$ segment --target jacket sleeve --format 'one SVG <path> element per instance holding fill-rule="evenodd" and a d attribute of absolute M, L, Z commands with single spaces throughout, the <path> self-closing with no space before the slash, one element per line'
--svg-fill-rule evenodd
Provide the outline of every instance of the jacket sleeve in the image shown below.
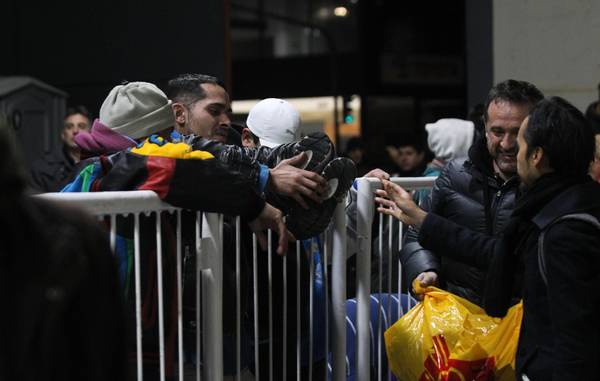
<path fill-rule="evenodd" d="M 421 246 L 425 248 L 469 265 L 485 270 L 489 267 L 498 238 L 481 233 L 459 225 L 452 221 L 433 213 L 429 213 L 422 224 L 419 235 L 418 240 Z"/>
<path fill-rule="evenodd" d="M 234 145 L 228 145 L 215 141 L 200 137 L 196 137 L 191 143 L 193 150 L 200 150 L 209 152 L 222 162 L 226 164 L 232 169 L 245 174 L 251 177 L 257 175 L 259 164 L 264 164 L 272 168 L 273 163 L 269 160 L 271 149 L 263 146 L 256 148 L 239 147 Z"/>
<path fill-rule="evenodd" d="M 591 332 L 597 332 L 597 326 L 590 330 L 590 325 L 595 325 L 598 319 L 595 313 L 600 302 L 598 291 L 599 287 L 598 266 L 600 255 L 600 236 L 596 228 L 590 224 L 579 221 L 563 221 L 551 226 L 546 232 L 544 246 L 544 255 L 548 284 L 547 289 L 550 315 L 553 327 L 555 368 L 552 380 L 580 380 L 597 378 L 597 336 Z"/>
<path fill-rule="evenodd" d="M 264 207 L 265 201 L 258 195 L 256 180 L 230 168 L 219 160 L 213 159 L 200 160 L 196 159 L 177 159 L 169 157 L 151 156 L 144 156 L 129 152 L 122 152 L 111 158 L 112 162 L 112 167 L 104 177 L 98 180 L 96 191 L 151 190 L 156 192 L 161 199 L 175 206 L 187 209 L 221 213 L 232 215 L 240 215 L 250 220 L 255 219 Z"/>
<path fill-rule="evenodd" d="M 425 271 L 432 271 L 440 274 L 441 266 L 439 257 L 433 252 L 422 247 L 418 240 L 420 232 L 417 228 L 409 227 L 407 234 L 400 256 L 406 278 L 410 285 L 415 278 L 421 273 Z M 448 194 L 451 183 L 450 177 L 452 167 L 447 165 L 435 181 L 433 188 L 428 197 L 423 200 L 421 208 L 428 212 L 439 212 L 442 208 Z"/>
<path fill-rule="evenodd" d="M 487 271 L 483 301 L 484 308 L 490 316 L 504 316 L 513 302 L 518 260 L 508 247 L 506 235 L 499 237 L 491 237 L 483 233 L 476 232 L 437 215 L 429 212 L 421 227 L 419 241 L 423 247 L 442 253 L 447 256 L 470 265 L 483 269 L 489 268 L 494 270 Z"/>

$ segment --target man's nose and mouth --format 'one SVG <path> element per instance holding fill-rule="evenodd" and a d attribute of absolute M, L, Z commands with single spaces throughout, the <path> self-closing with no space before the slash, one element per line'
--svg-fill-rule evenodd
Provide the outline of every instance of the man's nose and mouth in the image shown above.
<path fill-rule="evenodd" d="M 505 150 L 500 149 L 498 152 L 498 158 L 502 160 L 503 161 L 509 162 L 516 161 L 516 158 L 518 150 L 517 149 Z"/>

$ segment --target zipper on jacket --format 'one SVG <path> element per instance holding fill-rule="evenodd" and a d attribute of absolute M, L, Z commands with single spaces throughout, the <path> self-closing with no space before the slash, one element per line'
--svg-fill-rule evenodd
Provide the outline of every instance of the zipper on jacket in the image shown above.
<path fill-rule="evenodd" d="M 500 187 L 496 193 L 496 196 L 493 201 L 491 206 L 493 215 L 492 216 L 492 235 L 495 235 L 496 225 L 496 220 L 499 208 L 501 201 L 506 194 L 511 188 L 511 187 L 516 185 L 511 184 L 516 181 L 514 176 L 501 184 Z"/>

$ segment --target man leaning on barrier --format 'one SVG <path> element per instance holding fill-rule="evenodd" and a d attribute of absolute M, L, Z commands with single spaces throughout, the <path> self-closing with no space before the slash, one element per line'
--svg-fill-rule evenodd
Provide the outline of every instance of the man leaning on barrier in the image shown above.
<path fill-rule="evenodd" d="M 506 313 L 515 291 L 523 296 L 523 316 L 516 359 L 516 372 L 519 380 L 597 380 L 597 366 L 600 355 L 598 344 L 600 329 L 596 323 L 600 312 L 600 233 L 600 186 L 588 176 L 588 168 L 594 156 L 595 143 L 593 130 L 580 111 L 562 98 L 555 97 L 539 102 L 523 122 L 519 131 L 517 163 L 518 173 L 525 188 L 517 203 L 503 235 L 495 238 L 474 232 L 434 213 L 428 213 L 418 208 L 404 189 L 385 181 L 383 190 L 377 191 L 381 212 L 397 217 L 406 223 L 420 228 L 419 241 L 425 248 L 440 249 L 442 241 L 446 255 L 488 263 L 493 270 L 488 273 L 484 289 L 484 307 L 489 315 L 501 316 Z"/>
<path fill-rule="evenodd" d="M 514 206 L 515 195 L 519 184 L 516 161 L 517 147 L 516 137 L 521 123 L 533 105 L 544 96 L 533 84 L 523 81 L 507 80 L 496 85 L 490 90 L 486 103 L 486 111 L 484 115 L 485 135 L 476 140 L 469 151 L 469 158 L 465 160 L 454 160 L 448 163 L 436 181 L 430 195 L 422 205 L 423 209 L 444 216 L 461 225 L 490 236 L 496 236 L 502 233 Z M 437 285 L 476 304 L 481 305 L 483 287 L 488 266 L 480 266 L 472 262 L 461 262 L 445 256 L 443 251 L 432 251 L 424 249 L 418 242 L 418 230 L 410 227 L 401 256 L 404 269 L 409 286 L 415 278 L 425 285 Z"/>
<path fill-rule="evenodd" d="M 150 83 L 136 82 L 114 87 L 100 109 L 100 119 L 95 121 L 91 133 L 77 135 L 76 142 L 88 156 L 100 155 L 84 162 L 81 173 L 64 191 L 90 191 L 147 189 L 156 191 L 162 199 L 176 206 L 196 210 L 221 212 L 226 214 L 248 216 L 248 212 L 265 205 L 266 215 L 252 222 L 249 226 L 259 233 L 265 227 L 276 228 L 279 238 L 278 253 L 283 254 L 288 233 L 281 222 L 281 212 L 267 204 L 258 196 L 267 189 L 288 197 L 287 205 L 296 202 L 297 232 L 304 234 L 303 227 L 324 230 L 331 216 L 327 210 L 317 213 L 304 209 L 303 195 L 311 198 L 314 206 L 323 199 L 320 195 L 327 190 L 325 179 L 314 172 L 293 167 L 306 159 L 305 151 L 310 147 L 321 147 L 310 159 L 314 167 L 327 165 L 323 155 L 334 152 L 330 141 L 324 138 L 308 138 L 275 150 L 244 150 L 238 147 L 228 146 L 196 136 L 186 137 L 176 133 L 168 136 L 174 121 L 169 99 L 157 88 Z M 211 82 L 204 97 L 197 98 L 187 107 L 194 107 L 198 118 L 211 121 L 210 125 L 219 125 L 228 120 L 229 98 L 221 87 Z M 265 243 L 264 236 L 258 235 L 261 245 Z M 175 138 L 176 144 L 167 141 L 166 137 Z M 136 143 L 148 136 L 144 142 Z"/>
<path fill-rule="evenodd" d="M 287 215 L 286 225 L 296 238 L 301 239 L 308 238 L 323 232 L 332 218 L 336 202 L 349 188 L 354 177 L 355 167 L 336 157 L 335 148 L 327 135 L 321 132 L 310 134 L 301 139 L 294 137 L 285 144 L 237 147 L 221 143 L 230 127 L 229 115 L 231 111 L 229 95 L 216 77 L 199 74 L 182 74 L 168 82 L 168 95 L 173 102 L 172 107 L 176 125 L 175 130 L 179 140 L 187 143 L 195 150 L 207 151 L 226 164 L 236 169 L 258 163 L 267 169 L 266 176 L 265 199 Z M 269 123 L 276 125 L 286 123 L 276 118 L 285 115 L 273 116 Z"/>
<path fill-rule="evenodd" d="M 242 216 L 257 235 L 262 245 L 267 243 L 263 230 L 267 228 L 275 229 L 279 236 L 277 252 L 282 255 L 287 248 L 287 240 L 291 237 L 284 224 L 282 212 L 264 201 L 261 194 L 266 186 L 268 168 L 250 162 L 244 168 L 232 168 L 217 159 L 209 152 L 196 150 L 184 143 L 171 143 L 167 139 L 174 122 L 170 102 L 161 90 L 149 83 L 135 82 L 114 87 L 100 109 L 100 118 L 94 122 L 91 133 L 78 135 L 76 141 L 87 155 L 98 155 L 82 162 L 80 174 L 62 191 L 71 192 L 140 190 L 152 190 L 163 200 L 175 206 L 188 209 Z M 144 375 L 156 377 L 158 353 L 158 326 L 155 318 L 156 312 L 153 278 L 154 240 L 144 238 L 153 236 L 154 223 L 143 215 L 140 219 L 141 253 L 142 292 L 144 296 L 144 306 L 142 320 L 144 329 L 143 336 Z M 167 376 L 173 376 L 174 352 L 176 333 L 176 313 L 174 293 L 175 281 L 175 251 L 172 231 L 167 216 L 161 215 L 165 252 L 163 256 L 165 284 L 165 295 L 170 295 L 165 301 L 165 359 Z M 129 246 L 130 231 L 123 231 L 128 224 L 127 220 L 119 218 L 117 222 L 119 234 L 123 233 L 124 245 Z M 124 289 L 130 291 L 129 297 L 133 299 L 132 288 L 125 284 Z M 121 280 L 131 279 L 126 273 Z"/>

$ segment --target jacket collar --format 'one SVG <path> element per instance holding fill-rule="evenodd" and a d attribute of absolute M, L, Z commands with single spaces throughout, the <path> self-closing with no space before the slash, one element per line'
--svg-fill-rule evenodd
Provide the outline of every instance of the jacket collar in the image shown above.
<path fill-rule="evenodd" d="M 477 175 L 475 177 L 491 186 L 498 188 L 511 185 L 520 183 L 517 175 L 505 181 L 499 177 L 494 170 L 493 165 L 493 159 L 488 150 L 485 137 L 484 135 L 478 135 L 469 150 L 468 156 L 472 168 L 474 168 Z"/>
<path fill-rule="evenodd" d="M 568 214 L 587 212 L 600 213 L 600 184 L 591 180 L 571 186 L 552 199 L 532 220 L 541 231 L 558 218 Z"/>
<path fill-rule="evenodd" d="M 478 171 L 484 175 L 489 176 L 494 176 L 494 172 L 492 162 L 492 158 L 487 148 L 486 144 L 485 137 L 479 135 L 470 148 L 468 154 L 469 159 L 472 164 Z"/>

